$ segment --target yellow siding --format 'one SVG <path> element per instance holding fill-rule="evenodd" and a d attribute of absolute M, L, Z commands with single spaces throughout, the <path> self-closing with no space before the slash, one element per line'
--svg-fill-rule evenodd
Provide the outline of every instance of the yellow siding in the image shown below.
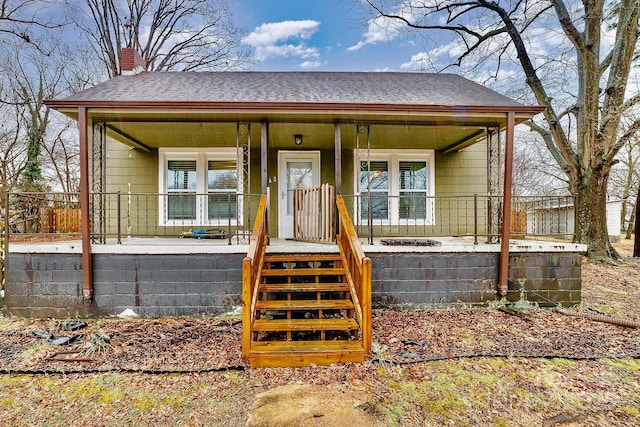
<path fill-rule="evenodd" d="M 137 234 L 161 234 L 178 235 L 183 228 L 158 227 L 158 202 L 155 196 L 144 197 L 140 196 L 132 196 L 130 206 L 127 194 L 129 190 L 133 193 L 158 193 L 158 152 L 155 148 L 149 152 L 137 151 L 108 138 L 107 145 L 107 193 L 121 192 L 121 234 L 126 235 L 127 226 L 131 226 L 133 232 Z M 436 151 L 435 162 L 435 197 L 469 195 L 485 196 L 487 189 L 487 163 L 486 142 L 481 142 L 457 152 L 446 154 Z M 412 232 L 417 235 L 444 234 L 469 234 L 469 222 L 473 217 L 473 198 L 464 198 L 454 202 L 450 200 L 435 203 L 435 226 L 424 226 Z M 259 135 L 253 135 L 256 129 L 252 128 L 251 172 L 250 193 L 258 195 L 261 191 L 261 176 Z M 342 194 L 353 195 L 354 179 L 353 148 L 344 148 L 342 152 Z M 334 153 L 333 149 L 322 149 L 321 154 L 321 182 L 335 184 Z M 272 195 L 270 210 L 270 229 L 272 237 L 278 234 L 277 197 L 277 181 L 269 184 Z M 115 234 L 116 202 L 115 196 L 110 196 L 107 205 L 109 231 Z M 278 148 L 271 148 L 268 157 L 268 178 L 277 176 Z M 244 228 L 250 228 L 254 219 L 246 214 Z M 481 204 L 479 219 L 483 220 L 484 216 Z M 314 149 L 310 146 L 304 149 Z"/>
<path fill-rule="evenodd" d="M 487 155 L 486 142 L 481 142 L 466 148 L 461 151 L 447 154 L 436 152 L 436 197 L 453 196 L 447 199 L 437 199 L 435 209 L 435 225 L 431 233 L 439 235 L 468 235 L 474 232 L 474 209 L 478 210 L 478 226 L 480 234 L 486 226 L 486 203 L 483 197 L 487 192 Z M 475 193 L 479 196 L 476 208 L 474 206 L 472 197 Z"/>
<path fill-rule="evenodd" d="M 118 142 L 108 139 L 107 144 L 107 192 L 115 192 L 119 191 L 125 193 L 129 191 L 128 184 L 131 184 L 130 192 L 139 193 L 154 193 L 158 192 L 158 153 L 155 149 L 148 152 L 134 150 Z"/>
<path fill-rule="evenodd" d="M 127 236 L 128 226 L 133 234 L 154 235 L 165 232 L 158 230 L 158 203 L 157 196 L 150 195 L 158 192 L 158 157 L 157 150 L 152 150 L 148 152 L 134 150 L 112 139 L 107 139 L 106 184 L 106 192 L 111 193 L 120 192 L 120 231 L 123 236 Z M 106 202 L 108 233 L 117 234 L 117 194 L 109 194 Z M 132 195 L 127 194 L 130 190 Z"/>
<path fill-rule="evenodd" d="M 486 142 L 482 142 L 471 146 L 459 152 L 455 152 L 447 154 L 436 152 L 436 168 L 435 172 L 436 176 L 436 196 L 463 195 L 471 195 L 475 194 L 484 195 L 487 191 L 487 163 Z"/>

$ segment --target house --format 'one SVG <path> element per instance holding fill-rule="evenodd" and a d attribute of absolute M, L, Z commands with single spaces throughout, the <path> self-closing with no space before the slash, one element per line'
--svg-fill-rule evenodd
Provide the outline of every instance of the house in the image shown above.
<path fill-rule="evenodd" d="M 79 121 L 81 186 L 79 201 L 45 202 L 80 211 L 82 233 L 68 234 L 82 239 L 28 244 L 9 241 L 5 306 L 8 313 L 38 316 L 111 315 L 129 308 L 144 316 L 215 314 L 243 305 L 243 356 L 254 366 L 293 365 L 362 360 L 371 348 L 371 306 L 425 306 L 480 305 L 502 298 L 519 299 L 525 285 L 539 298 L 570 304 L 580 301 L 580 245 L 509 240 L 511 201 L 511 165 L 515 126 L 542 111 L 541 107 L 523 105 L 473 82 L 452 74 L 323 72 L 138 72 L 135 51 L 123 50 L 123 75 L 65 98 L 47 101 L 47 105 Z"/>

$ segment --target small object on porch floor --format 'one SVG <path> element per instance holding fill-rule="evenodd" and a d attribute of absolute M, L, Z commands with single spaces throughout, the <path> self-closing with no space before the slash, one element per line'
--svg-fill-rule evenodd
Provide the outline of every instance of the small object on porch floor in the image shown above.
<path fill-rule="evenodd" d="M 222 229 L 218 228 L 212 229 L 200 229 L 185 231 L 180 232 L 180 238 L 208 239 L 225 239 L 228 237 L 226 231 Z"/>
<path fill-rule="evenodd" d="M 385 245 L 394 246 L 440 246 L 443 244 L 440 242 L 432 239 L 424 238 L 386 238 L 380 240 L 381 244 Z"/>

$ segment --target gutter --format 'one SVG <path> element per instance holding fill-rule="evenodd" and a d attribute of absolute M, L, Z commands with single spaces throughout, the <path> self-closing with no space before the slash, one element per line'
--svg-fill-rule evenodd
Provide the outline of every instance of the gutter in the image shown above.
<path fill-rule="evenodd" d="M 249 102 L 219 102 L 197 101 L 133 101 L 75 100 L 65 99 L 63 100 L 45 100 L 44 105 L 57 110 L 64 109 L 77 109 L 78 107 L 105 108 L 150 109 L 185 109 L 189 110 L 210 109 L 250 111 L 262 110 L 277 111 L 325 111 L 329 110 L 346 112 L 351 111 L 362 112 L 362 110 L 380 112 L 423 113 L 489 113 L 504 114 L 511 112 L 534 116 L 543 111 L 547 107 L 539 106 L 526 106 L 522 105 L 506 106 L 474 105 L 468 106 L 434 105 L 394 104 L 348 103 L 276 102 L 261 103 Z"/>

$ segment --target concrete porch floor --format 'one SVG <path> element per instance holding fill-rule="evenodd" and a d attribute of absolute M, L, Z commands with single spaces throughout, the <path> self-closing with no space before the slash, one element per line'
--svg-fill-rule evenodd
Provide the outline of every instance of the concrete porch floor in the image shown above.
<path fill-rule="evenodd" d="M 108 240 L 106 244 L 92 244 L 92 254 L 205 254 L 209 253 L 222 254 L 231 254 L 246 253 L 248 249 L 248 239 L 232 240 L 232 246 L 227 240 L 182 238 L 137 238 L 123 238 L 121 244 L 117 244 L 115 240 Z M 381 244 L 380 239 L 375 239 L 373 245 L 361 244 L 365 253 L 475 253 L 500 252 L 500 245 L 495 243 L 474 243 L 473 237 L 435 237 L 429 239 L 442 243 L 437 246 L 397 246 Z M 533 252 L 586 252 L 586 245 L 557 241 L 511 239 L 510 244 L 510 252 L 522 253 Z M 64 241 L 23 243 L 10 243 L 8 253 L 82 253 L 81 240 Z M 316 243 L 277 239 L 271 239 L 266 253 L 297 253 L 301 252 L 320 253 L 329 253 L 338 251 L 336 244 Z"/>

